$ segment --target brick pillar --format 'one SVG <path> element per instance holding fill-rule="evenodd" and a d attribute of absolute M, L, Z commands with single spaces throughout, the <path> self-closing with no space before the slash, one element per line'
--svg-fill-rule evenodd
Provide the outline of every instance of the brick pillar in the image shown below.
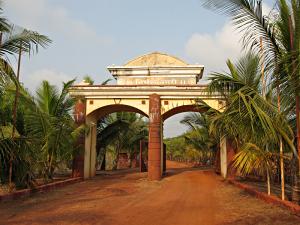
<path fill-rule="evenodd" d="M 77 140 L 75 148 L 78 148 L 79 150 L 76 155 L 74 155 L 73 163 L 72 168 L 72 177 L 84 177 L 84 160 L 85 140 L 85 136 L 83 133 Z M 77 126 L 79 126 L 85 123 L 85 120 L 86 104 L 85 100 L 79 99 L 78 99 L 75 105 L 74 110 L 74 119 Z"/>
<path fill-rule="evenodd" d="M 149 180 L 160 180 L 162 175 L 161 166 L 161 120 L 161 105 L 160 96 L 156 94 L 153 94 L 149 96 L 149 133 L 148 154 L 148 176 Z"/>

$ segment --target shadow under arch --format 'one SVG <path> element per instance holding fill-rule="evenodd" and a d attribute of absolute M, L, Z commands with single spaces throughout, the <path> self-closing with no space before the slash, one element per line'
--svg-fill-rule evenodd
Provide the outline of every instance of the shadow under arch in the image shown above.
<path fill-rule="evenodd" d="M 112 105 L 108 105 L 101 107 L 98 108 L 91 112 L 87 115 L 87 118 L 92 118 L 98 120 L 98 119 L 103 117 L 112 113 L 121 112 L 132 112 L 140 114 L 148 118 L 149 117 L 146 113 L 139 109 L 132 106 L 121 104 L 114 104 Z"/>
<path fill-rule="evenodd" d="M 199 108 L 197 105 L 181 105 L 183 106 L 179 106 L 172 109 L 162 114 L 162 120 L 164 121 L 169 118 L 177 114 L 187 112 L 200 112 L 200 113 L 204 111 L 200 109 Z"/>

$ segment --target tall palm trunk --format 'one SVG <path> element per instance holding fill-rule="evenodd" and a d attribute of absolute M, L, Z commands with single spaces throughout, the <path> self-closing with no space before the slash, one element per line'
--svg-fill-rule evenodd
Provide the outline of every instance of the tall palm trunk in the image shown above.
<path fill-rule="evenodd" d="M 269 169 L 267 167 L 267 191 L 269 196 L 271 194 L 271 190 L 270 177 Z"/>
<path fill-rule="evenodd" d="M 262 36 L 260 39 L 261 56 L 262 60 L 261 71 L 261 78 L 262 82 L 261 80 L 262 86 L 262 95 L 265 100 L 266 100 L 266 86 L 264 67 L 265 67 L 264 64 L 263 41 Z M 272 194 L 271 193 L 271 189 L 270 176 L 269 170 L 267 167 L 267 183 L 268 195 Z M 266 146 L 266 151 L 268 151 L 268 146 Z"/>
<path fill-rule="evenodd" d="M 281 185 L 281 199 L 284 200 L 285 200 L 285 183 L 284 166 L 283 148 L 283 141 L 281 135 L 279 138 L 279 143 L 280 161 L 280 167 Z M 280 89 L 280 85 L 279 87 L 280 81 L 278 71 L 277 56 L 275 59 L 276 66 L 275 64 L 275 73 L 277 77 L 276 82 L 277 101 L 278 114 L 279 113 L 281 112 L 281 104 Z"/>
<path fill-rule="evenodd" d="M 284 166 L 283 149 L 283 143 L 281 135 L 279 138 L 280 138 L 280 166 L 281 182 L 281 199 L 284 200 L 285 200 L 285 183 L 284 170 Z M 279 91 L 280 93 L 278 82 L 277 85 L 277 92 L 278 106 L 278 110 L 279 114 L 281 110 L 280 97 Z"/>
<path fill-rule="evenodd" d="M 299 202 L 300 200 L 299 192 L 299 188 L 300 166 L 300 159 L 299 161 L 300 153 L 300 98 L 296 90 L 295 94 L 296 110 L 296 130 L 297 152 L 298 156 L 296 160 L 297 163 L 296 168 L 295 180 L 294 181 L 293 200 Z M 292 76 L 295 76 L 296 79 L 295 79 L 298 84 L 298 79 L 296 73 L 296 67 L 294 59 L 294 31 L 292 19 L 292 17 L 290 14 L 289 19 L 289 28 L 290 40 L 291 56 L 292 72 Z"/>
<path fill-rule="evenodd" d="M 271 193 L 271 183 L 270 172 L 269 168 L 270 168 L 269 164 L 267 164 L 266 172 L 267 180 L 267 187 L 268 195 L 272 194 Z M 268 146 L 267 144 L 266 149 L 267 153 L 269 151 Z"/>
<path fill-rule="evenodd" d="M 19 94 L 19 85 L 20 67 L 21 63 L 22 47 L 22 42 L 20 43 L 19 52 L 18 62 L 17 75 L 17 80 L 15 97 L 14 101 L 13 110 L 13 122 L 12 139 L 16 138 L 15 137 L 16 128 L 17 116 L 17 110 Z M 11 152 L 10 156 L 9 167 L 9 184 L 10 188 L 12 188 L 12 184 L 13 164 L 13 156 Z"/>

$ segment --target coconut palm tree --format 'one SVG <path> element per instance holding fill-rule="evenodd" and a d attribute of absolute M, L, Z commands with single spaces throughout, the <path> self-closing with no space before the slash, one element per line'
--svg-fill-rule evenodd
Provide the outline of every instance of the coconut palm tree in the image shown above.
<path fill-rule="evenodd" d="M 48 37 L 33 31 L 30 31 L 12 24 L 7 20 L 3 17 L 2 2 L 1 0 L 0 5 L 0 72 L 2 81 L 8 78 L 2 78 L 7 76 L 10 72 L 11 74 L 12 69 L 9 63 L 9 57 L 18 54 L 18 65 L 17 72 L 14 79 L 16 84 L 15 99 L 13 105 L 13 114 L 12 112 L 13 119 L 12 123 L 13 127 L 12 134 L 12 138 L 14 138 L 16 132 L 17 112 L 19 92 L 20 87 L 18 83 L 19 81 L 20 71 L 21 55 L 24 53 L 32 54 L 38 51 L 38 46 L 45 47 L 52 41 Z M 10 160 L 9 178 L 9 182 L 11 185 L 12 171 L 12 160 Z"/>
<path fill-rule="evenodd" d="M 212 109 L 207 112 L 210 118 L 210 132 L 214 135 L 218 137 L 225 135 L 229 138 L 235 141 L 237 146 L 240 146 L 240 151 L 247 151 L 247 155 L 252 150 L 263 149 L 267 152 L 273 152 L 274 146 L 277 146 L 281 137 L 287 149 L 294 149 L 293 142 L 293 133 L 285 117 L 279 114 L 273 102 L 272 90 L 268 91 L 268 99 L 262 96 L 261 68 L 259 58 L 252 53 L 248 53 L 234 64 L 229 60 L 227 62 L 229 73 L 214 73 L 208 78 L 211 82 L 208 87 L 209 92 L 218 92 L 222 94 L 226 100 L 226 107 L 222 113 Z M 270 163 L 259 164 L 265 169 L 265 173 L 267 177 L 268 187 L 268 193 L 270 193 L 270 168 L 265 167 Z M 233 163 L 237 167 L 243 167 L 242 160 L 236 158 L 235 160 L 240 163 Z M 253 169 L 257 167 L 256 161 L 251 161 L 246 165 L 253 165 Z M 241 157 L 244 157 L 244 153 L 237 154 Z M 249 148 L 246 146 L 256 146 L 256 148 Z M 261 154 L 256 154 L 256 156 L 261 156 Z M 207 108 L 209 106 L 203 105 Z M 266 157 L 262 159 L 268 159 Z"/>
<path fill-rule="evenodd" d="M 214 136 L 209 133 L 209 129 L 210 123 L 209 116 L 205 114 L 195 113 L 191 113 L 186 116 L 180 122 L 185 125 L 189 127 L 189 131 L 184 135 L 186 144 L 192 146 L 195 150 L 199 151 L 203 155 L 207 155 L 211 156 L 215 154 L 214 151 L 216 148 L 218 141 Z"/>
<path fill-rule="evenodd" d="M 273 70 L 269 79 L 277 88 L 277 100 L 278 110 L 281 111 L 281 104 L 291 106 L 282 111 L 295 118 L 295 128 L 297 139 L 297 143 L 298 159 L 300 152 L 300 112 L 299 81 L 300 69 L 299 64 L 300 60 L 300 12 L 300 0 L 277 0 L 272 15 L 266 16 L 262 15 L 262 1 L 246 0 L 204 0 L 204 5 L 209 8 L 230 16 L 237 28 L 243 35 L 243 40 L 244 46 L 250 46 L 255 52 L 261 52 L 267 66 Z M 282 186 L 284 186 L 283 167 L 281 168 L 282 180 Z M 284 199 L 284 188 L 281 195 Z M 281 164 L 283 165 L 283 158 L 281 157 Z M 282 147 L 280 151 L 282 155 Z M 292 108 L 293 113 L 290 112 Z M 263 49 L 260 47 L 263 45 Z"/>
<path fill-rule="evenodd" d="M 40 150 L 41 160 L 40 162 L 42 165 L 44 177 L 47 179 L 52 179 L 55 168 L 61 163 L 65 163 L 73 157 L 74 151 L 74 144 L 77 138 L 84 129 L 84 125 L 77 128 L 71 115 L 71 112 L 74 106 L 74 100 L 68 94 L 68 88 L 74 83 L 74 79 L 66 83 L 63 83 L 63 87 L 61 91 L 47 81 L 43 81 L 41 85 L 37 90 L 35 99 L 30 98 L 26 98 L 29 106 L 31 106 L 31 110 L 25 115 L 25 126 L 29 137 L 35 141 L 35 147 Z"/>
<path fill-rule="evenodd" d="M 119 153 L 124 152 L 128 153 L 130 161 L 137 152 L 139 144 L 139 141 L 146 138 L 148 133 L 147 124 L 143 118 L 143 116 L 140 116 L 135 113 L 123 112 L 117 112 L 109 115 L 99 120 L 97 127 L 97 152 L 105 166 L 105 158 L 106 150 L 109 146 L 113 148 L 113 152 L 115 156 L 113 168 L 116 169 L 118 163 L 119 157 L 118 159 Z"/>

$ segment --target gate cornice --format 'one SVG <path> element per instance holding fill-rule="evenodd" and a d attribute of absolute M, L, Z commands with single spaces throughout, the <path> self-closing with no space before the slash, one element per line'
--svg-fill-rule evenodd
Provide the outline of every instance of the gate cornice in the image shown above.
<path fill-rule="evenodd" d="M 206 99 L 218 99 L 223 100 L 223 97 L 218 93 L 208 93 L 206 85 L 175 85 L 177 86 L 167 85 L 162 86 L 154 85 L 147 85 L 143 86 L 137 85 L 75 85 L 69 88 L 69 92 L 72 97 L 93 98 L 127 98 L 148 98 L 151 94 L 155 93 L 161 96 L 162 99 L 166 98 L 183 99 L 199 99 L 197 98 Z"/>

